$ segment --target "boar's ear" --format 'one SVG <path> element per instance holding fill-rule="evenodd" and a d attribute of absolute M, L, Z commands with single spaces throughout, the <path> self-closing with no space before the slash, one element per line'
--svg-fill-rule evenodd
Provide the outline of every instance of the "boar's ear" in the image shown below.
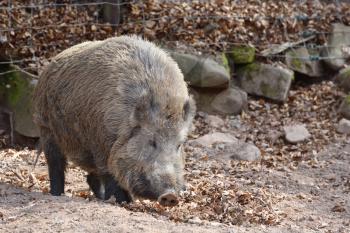
<path fill-rule="evenodd" d="M 183 117 L 184 121 L 192 121 L 193 118 L 196 110 L 195 102 L 192 97 L 193 96 L 189 96 L 189 97 L 188 101 L 187 99 L 183 107 Z"/>

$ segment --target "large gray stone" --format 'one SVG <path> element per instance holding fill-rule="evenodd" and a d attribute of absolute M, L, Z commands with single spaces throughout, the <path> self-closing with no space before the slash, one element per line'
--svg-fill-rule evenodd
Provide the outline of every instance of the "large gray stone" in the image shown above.
<path fill-rule="evenodd" d="M 312 61 L 310 58 L 310 54 L 311 56 L 315 55 L 319 55 L 319 51 L 310 51 L 304 47 L 301 47 L 301 48 L 289 50 L 286 54 L 286 63 L 289 68 L 294 71 L 307 75 L 311 77 L 322 77 L 324 73 L 320 61 Z"/>
<path fill-rule="evenodd" d="M 223 119 L 218 116 L 214 115 L 206 115 L 205 119 L 206 123 L 212 127 L 217 128 L 223 127 L 225 123 Z"/>
<path fill-rule="evenodd" d="M 196 102 L 197 110 L 205 112 L 212 114 L 226 115 L 229 114 L 238 114 L 245 110 L 247 105 L 247 94 L 242 90 L 233 86 L 225 90 L 212 89 L 208 88 L 204 89 L 196 88 L 197 89 L 190 88 L 190 92 L 193 96 Z"/>
<path fill-rule="evenodd" d="M 350 66 L 339 71 L 339 73 L 336 78 L 336 81 L 342 89 L 346 92 L 350 92 Z"/>
<path fill-rule="evenodd" d="M 189 143 L 196 144 L 198 144 L 204 147 L 209 147 L 215 143 L 237 143 L 238 140 L 232 135 L 227 133 L 215 132 L 214 133 L 208 134 L 193 140 L 190 140 Z"/>
<path fill-rule="evenodd" d="M 343 68 L 346 63 L 346 61 L 350 56 L 349 50 L 350 46 L 350 27 L 344 25 L 340 23 L 336 23 L 332 25 L 331 35 L 330 33 L 329 40 L 327 46 L 323 49 L 322 54 L 322 56 L 327 57 L 329 57 L 329 59 L 324 59 L 325 62 L 331 69 L 336 70 Z"/>
<path fill-rule="evenodd" d="M 188 76 L 194 68 L 200 61 L 200 59 L 196 56 L 190 54 L 186 54 L 174 52 L 172 52 L 171 55 L 172 58 L 176 61 L 178 65 L 185 77 L 186 81 L 191 82 L 191 78 L 194 78 L 189 76 Z M 193 81 L 194 83 L 194 80 Z"/>
<path fill-rule="evenodd" d="M 350 134 L 350 120 L 344 119 L 344 118 L 340 120 L 336 128 L 337 132 L 339 133 L 346 134 Z"/>
<path fill-rule="evenodd" d="M 226 57 L 224 55 L 220 58 L 223 60 L 221 64 L 214 60 L 208 57 L 203 58 L 193 55 L 174 52 L 170 52 L 172 58 L 178 63 L 179 67 L 183 73 L 186 81 L 188 82 L 190 86 L 199 87 L 217 87 L 222 88 L 228 86 L 230 78 L 228 64 Z"/>
<path fill-rule="evenodd" d="M 224 87 L 228 86 L 230 78 L 230 76 L 225 67 L 220 65 L 216 62 L 215 61 L 208 58 L 202 60 L 201 66 L 198 66 L 193 70 L 192 75 L 198 74 L 201 78 L 198 86 L 201 87 Z"/>
<path fill-rule="evenodd" d="M 211 103 L 211 105 L 215 111 L 225 114 L 238 114 L 242 112 L 242 110 L 246 109 L 248 100 L 247 99 L 247 93 L 236 87 L 231 87 L 226 90 L 223 91 L 216 96 L 215 97 Z"/>
<path fill-rule="evenodd" d="M 231 159 L 249 161 L 254 161 L 259 159 L 261 155 L 259 148 L 257 148 L 254 144 L 242 142 L 237 142 L 239 143 L 229 145 L 229 146 L 226 153 L 230 156 Z"/>
<path fill-rule="evenodd" d="M 221 160 L 239 160 L 252 161 L 256 160 L 260 158 L 261 154 L 260 150 L 253 144 L 244 142 L 239 140 L 232 135 L 227 133 L 214 132 L 203 136 L 193 140 L 191 140 L 188 142 L 194 146 L 199 145 L 206 148 L 206 151 L 211 158 Z"/>
<path fill-rule="evenodd" d="M 219 90 L 208 88 L 203 89 L 199 88 L 191 88 L 190 86 L 189 91 L 190 93 L 193 97 L 195 99 L 196 105 L 197 110 L 200 111 L 212 114 L 216 113 L 215 112 L 212 107 L 211 104 L 211 103 L 215 97 L 217 95 L 222 91 L 220 90 Z"/>
<path fill-rule="evenodd" d="M 250 94 L 266 97 L 279 102 L 284 102 L 287 98 L 291 83 L 294 78 L 294 72 L 290 70 L 277 66 L 270 65 L 266 64 L 257 63 L 253 63 L 245 66 L 241 68 L 237 71 L 237 76 L 236 81 L 237 85 L 241 87 L 245 91 Z"/>
<path fill-rule="evenodd" d="M 14 126 L 15 131 L 22 135 L 29 137 L 39 137 L 39 131 L 37 127 L 33 122 L 32 115 L 32 94 L 36 84 L 38 80 L 31 79 L 33 78 L 24 73 L 19 71 L 11 72 L 11 75 L 6 77 L 5 84 L 6 88 L 5 93 L 5 98 L 6 104 L 10 109 L 13 113 L 15 128 Z"/>
<path fill-rule="evenodd" d="M 350 119 L 350 95 L 349 95 L 345 97 L 341 105 L 340 104 L 339 112 L 341 115 L 347 119 Z"/>

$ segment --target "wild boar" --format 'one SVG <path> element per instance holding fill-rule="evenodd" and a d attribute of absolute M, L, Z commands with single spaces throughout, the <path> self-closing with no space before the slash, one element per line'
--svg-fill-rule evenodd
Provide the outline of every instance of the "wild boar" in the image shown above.
<path fill-rule="evenodd" d="M 183 75 L 177 65 L 167 53 L 152 43 L 135 36 L 121 36 L 99 41 L 84 42 L 59 53 L 43 71 L 34 93 L 33 101 L 35 122 L 40 128 L 40 142 L 48 164 L 50 183 L 50 194 L 57 195 L 64 193 L 65 171 L 67 160 L 71 161 L 88 172 L 87 181 L 98 198 L 108 199 L 112 194 L 116 196 L 118 202 L 131 201 L 135 198 L 157 200 L 161 205 L 170 206 L 178 204 L 178 193 L 183 187 L 184 156 L 181 150 L 181 146 L 186 138 L 195 112 L 195 103 L 189 94 Z"/>

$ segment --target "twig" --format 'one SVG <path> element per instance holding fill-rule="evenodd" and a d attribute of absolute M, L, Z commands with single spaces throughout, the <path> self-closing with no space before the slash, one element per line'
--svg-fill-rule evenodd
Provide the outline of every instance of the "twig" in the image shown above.
<path fill-rule="evenodd" d="M 34 172 L 36 165 L 39 159 L 40 155 L 42 151 L 40 147 L 37 152 L 35 160 L 33 166 L 32 171 Z"/>
<path fill-rule="evenodd" d="M 31 72 L 28 72 L 16 65 L 12 65 L 16 70 L 24 73 L 34 79 L 38 79 L 38 76 L 30 73 Z"/>
<path fill-rule="evenodd" d="M 12 171 L 21 181 L 25 181 L 25 180 L 21 174 L 16 170 L 12 170 Z"/>
<path fill-rule="evenodd" d="M 34 79 L 38 79 L 38 76 L 33 74 L 32 74 L 24 69 L 21 68 L 16 65 L 11 64 L 13 65 L 12 66 L 14 69 L 8 71 L 2 72 L 1 71 L 0 76 L 15 72 L 18 72 L 19 71 L 24 73 Z"/>
<path fill-rule="evenodd" d="M 1 71 L 0 76 L 5 75 L 11 73 L 16 72 L 16 70 L 11 70 L 3 72 L 2 73 Z"/>

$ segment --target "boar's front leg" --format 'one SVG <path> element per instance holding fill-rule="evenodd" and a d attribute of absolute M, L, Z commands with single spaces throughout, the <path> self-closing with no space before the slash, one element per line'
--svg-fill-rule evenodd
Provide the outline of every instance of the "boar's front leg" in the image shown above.
<path fill-rule="evenodd" d="M 132 201 L 132 200 L 128 192 L 121 187 L 120 186 L 117 181 L 115 181 L 114 177 L 110 175 L 105 175 L 104 178 L 106 193 L 111 194 L 112 194 L 115 196 L 117 204 L 118 203 L 126 202 L 128 203 Z"/>
<path fill-rule="evenodd" d="M 88 183 L 90 188 L 93 192 L 96 197 L 103 200 L 106 200 L 110 198 L 111 194 L 106 194 L 104 187 L 103 185 L 102 187 L 102 181 L 100 180 L 100 176 L 98 176 L 93 173 L 89 173 L 87 176 L 87 183 Z"/>
<path fill-rule="evenodd" d="M 43 139 L 43 148 L 48 166 L 50 182 L 50 193 L 54 196 L 60 196 L 63 192 L 64 194 L 65 173 L 66 163 L 66 159 L 62 153 L 61 153 L 60 149 L 53 139 L 54 138 Z"/>
<path fill-rule="evenodd" d="M 101 175 L 97 175 L 93 173 L 89 173 L 87 177 L 87 182 L 97 198 L 104 200 L 108 200 L 112 195 L 114 195 L 117 203 L 128 202 L 126 203 L 131 202 L 131 198 L 127 191 L 126 191 L 119 186 L 119 185 L 115 180 L 110 174 Z"/>

